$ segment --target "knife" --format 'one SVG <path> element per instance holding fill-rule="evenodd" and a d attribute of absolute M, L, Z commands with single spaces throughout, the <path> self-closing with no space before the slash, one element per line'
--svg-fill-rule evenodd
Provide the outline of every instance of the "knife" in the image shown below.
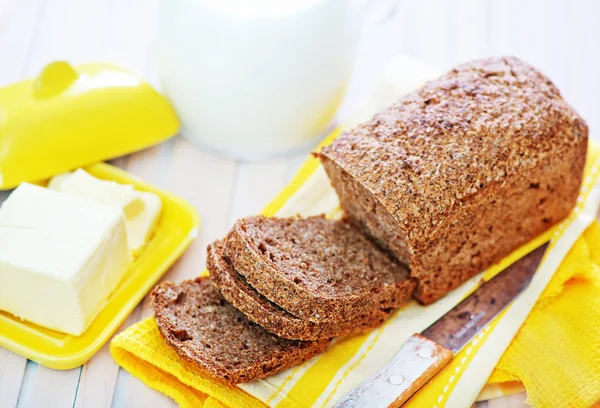
<path fill-rule="evenodd" d="M 493 278 L 483 284 L 479 288 L 421 333 L 413 335 L 404 343 L 399 351 L 389 363 L 342 398 L 334 407 L 339 408 L 364 407 L 368 406 L 379 407 L 398 407 L 403 404 L 428 381 L 436 375 L 454 356 L 462 348 L 483 328 L 518 296 L 529 284 L 545 253 L 549 243 L 545 243 L 505 269 Z"/>

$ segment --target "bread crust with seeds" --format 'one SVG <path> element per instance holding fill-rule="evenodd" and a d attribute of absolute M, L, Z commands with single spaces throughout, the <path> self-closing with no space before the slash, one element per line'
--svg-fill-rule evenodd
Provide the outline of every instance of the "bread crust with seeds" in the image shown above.
<path fill-rule="evenodd" d="M 370 120 L 342 134 L 318 154 L 339 197 L 343 209 L 353 224 L 410 266 L 412 276 L 419 282 L 414 297 L 425 304 L 431 303 L 566 217 L 575 206 L 584 170 L 588 140 L 588 128 L 584 120 L 567 104 L 551 81 L 529 65 L 513 57 L 499 57 L 474 61 L 461 65 L 378 113 Z"/>

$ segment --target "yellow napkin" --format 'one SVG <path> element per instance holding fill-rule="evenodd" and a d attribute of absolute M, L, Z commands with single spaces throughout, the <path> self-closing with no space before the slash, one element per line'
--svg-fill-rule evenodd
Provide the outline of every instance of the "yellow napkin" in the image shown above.
<path fill-rule="evenodd" d="M 529 404 L 534 407 L 589 407 L 600 401 L 600 226 L 595 221 L 572 248 L 546 289 L 527 320 L 505 353 L 488 381 L 492 383 L 517 380 L 523 382 L 527 390 Z"/>

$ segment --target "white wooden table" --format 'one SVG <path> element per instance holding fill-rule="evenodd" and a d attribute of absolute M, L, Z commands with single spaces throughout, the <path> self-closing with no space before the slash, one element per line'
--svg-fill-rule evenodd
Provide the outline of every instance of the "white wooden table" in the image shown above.
<path fill-rule="evenodd" d="M 365 33 L 347 102 L 339 113 L 346 116 L 371 87 L 376 74 L 394 53 L 403 52 L 436 66 L 444 67 L 476 57 L 504 54 L 517 55 L 533 63 L 552 78 L 566 97 L 588 121 L 592 130 L 600 128 L 600 23 L 600 2 L 593 0 L 564 1 L 552 0 L 465 0 L 400 1 L 399 13 L 393 21 Z M 114 62 L 141 74 L 158 87 L 154 52 L 156 37 L 157 0 L 0 0 L 0 86 L 37 74 L 41 67 L 52 60 L 65 59 L 75 64 L 98 60 Z M 235 218 L 259 211 L 289 180 L 306 157 L 307 152 L 264 163 L 245 163 L 233 161 L 195 149 L 180 136 L 165 143 L 114 161 L 118 165 L 156 185 L 187 198 L 203 217 L 199 238 L 167 274 L 165 279 L 178 280 L 197 275 L 204 267 L 206 245 L 224 234 Z M 0 407 L 133 407 L 153 407 L 174 406 L 171 400 L 151 390 L 116 366 L 106 346 L 83 367 L 67 371 L 57 371 L 45 368 L 0 348 Z M 477 405 L 495 407 L 517 407 L 523 405 L 524 395 L 518 395 Z M 125 327 L 150 314 L 148 303 L 143 301 L 123 325 Z"/>

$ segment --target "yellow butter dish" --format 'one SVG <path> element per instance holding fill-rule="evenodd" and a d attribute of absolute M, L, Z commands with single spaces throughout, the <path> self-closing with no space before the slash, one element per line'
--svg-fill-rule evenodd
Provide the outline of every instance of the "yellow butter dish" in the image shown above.
<path fill-rule="evenodd" d="M 122 69 L 108 64 L 98 63 L 81 65 L 74 67 L 62 60 L 48 64 L 36 78 L 16 83 L 0 89 L 0 190 L 13 188 L 23 181 L 36 182 L 73 169 L 124 155 L 158 143 L 176 134 L 179 129 L 179 122 L 173 109 L 166 99 L 144 81 Z"/>
<path fill-rule="evenodd" d="M 0 346 L 19 354 L 45 366 L 57 369 L 71 369 L 86 362 L 99 350 L 174 261 L 180 256 L 197 234 L 199 226 L 199 218 L 193 207 L 184 200 L 149 185 L 113 166 L 103 163 L 86 166 L 85 171 L 95 178 L 132 186 L 142 197 L 146 195 L 159 198 L 162 207 L 153 228 L 154 232 L 131 263 L 113 292 L 108 297 L 103 307 L 85 330 L 78 336 L 67 334 L 42 327 L 5 312 L 0 312 Z M 32 290 L 49 290 L 53 288 L 31 279 L 20 292 L 30 295 L 29 303 L 21 302 L 20 306 L 24 318 L 35 321 L 38 314 L 44 311 L 35 308 L 35 294 Z M 59 201 L 65 193 L 48 190 L 35 186 L 23 185 L 25 193 L 27 189 L 43 192 Z M 64 326 L 61 316 L 49 316 L 56 319 L 56 329 L 80 333 L 83 323 L 73 328 Z M 117 225 L 124 228 L 123 213 L 116 207 L 106 206 L 107 218 L 113 210 L 121 214 L 122 221 Z M 7 222 L 27 224 L 27 213 L 19 219 L 11 215 Z M 49 318 L 47 313 L 38 319 L 47 323 Z M 76 236 L 68 236 L 64 239 L 80 239 Z M 44 269 L 49 266 L 41 263 L 38 268 Z M 82 206 L 81 212 L 89 211 L 87 207 Z M 75 315 L 72 320 L 76 322 L 79 315 Z M 63 212 L 73 211 L 67 207 Z M 61 183 L 56 178 L 53 183 Z M 48 182 L 40 182 L 44 187 Z M 16 196 L 12 199 L 17 204 Z M 68 293 L 68 289 L 60 292 Z M 90 203 L 92 209 L 95 203 Z M 37 203 L 25 202 L 33 205 Z M 15 231 L 19 235 L 22 231 Z M 88 233 L 84 230 L 79 232 Z"/>

